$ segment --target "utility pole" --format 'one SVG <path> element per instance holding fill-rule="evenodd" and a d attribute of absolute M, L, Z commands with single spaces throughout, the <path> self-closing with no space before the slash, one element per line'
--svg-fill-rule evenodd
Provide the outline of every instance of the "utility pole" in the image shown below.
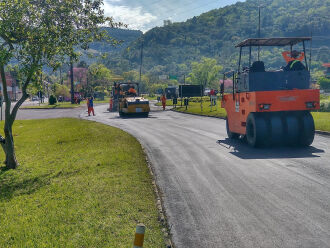
<path fill-rule="evenodd" d="M 62 72 L 62 66 L 59 68 L 60 72 L 60 84 L 63 85 L 63 81 Z"/>
<path fill-rule="evenodd" d="M 258 38 L 261 38 L 261 7 L 259 4 L 258 9 Z M 258 61 L 260 61 L 260 46 L 258 46 Z"/>
<path fill-rule="evenodd" d="M 70 79 L 71 83 L 71 104 L 74 104 L 74 82 L 73 67 L 73 62 L 71 57 L 70 60 L 70 77 L 71 81 Z"/>
<path fill-rule="evenodd" d="M 310 29 L 310 34 L 311 38 L 310 43 L 310 48 L 309 63 L 309 69 L 311 72 L 312 60 L 312 43 L 313 31 L 311 18 L 309 15 Z"/>
<path fill-rule="evenodd" d="M 140 54 L 140 63 L 139 78 L 138 92 L 138 96 L 140 92 L 139 91 L 140 86 L 141 82 L 142 73 L 143 57 L 143 53 L 144 43 L 142 39 Z"/>
<path fill-rule="evenodd" d="M 141 45 L 140 52 L 140 64 L 139 79 L 140 84 L 141 82 L 142 69 L 143 61 L 143 53 L 144 45 L 143 40 Z"/>
<path fill-rule="evenodd" d="M 181 84 L 181 108 L 183 104 L 183 100 L 182 89 L 183 88 Z M 185 77 L 186 79 L 185 73 L 183 77 L 184 84 L 185 86 Z"/>

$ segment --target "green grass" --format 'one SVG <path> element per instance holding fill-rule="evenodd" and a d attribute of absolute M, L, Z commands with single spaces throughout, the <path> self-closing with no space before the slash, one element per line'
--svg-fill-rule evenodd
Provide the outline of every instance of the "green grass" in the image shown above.
<path fill-rule="evenodd" d="M 313 112 L 312 114 L 314 118 L 315 124 L 315 128 L 318 130 L 326 131 L 330 132 L 330 112 Z"/>
<path fill-rule="evenodd" d="M 171 99 L 167 100 L 166 101 L 166 106 L 173 106 L 173 100 Z M 158 106 L 162 106 L 162 102 L 158 102 L 154 105 Z M 179 106 L 181 102 L 178 100 L 178 101 Z"/>
<path fill-rule="evenodd" d="M 185 106 L 181 107 L 181 103 L 179 100 L 178 103 L 176 110 L 180 112 L 190 113 L 208 116 L 225 117 L 226 117 L 226 110 L 220 107 L 220 103 L 221 102 L 217 101 L 217 107 L 213 106 L 211 112 L 210 101 L 203 101 L 203 111 L 201 111 L 201 106 L 200 102 L 189 102 L 188 108 L 187 111 Z"/>
<path fill-rule="evenodd" d="M 160 224 L 157 220 L 158 216 L 151 180 L 144 154 L 137 140 L 123 131 L 102 124 L 74 119 L 15 121 L 14 134 L 20 167 L 16 170 L 0 170 L 0 221 L 2 229 L 0 233 L 0 247 L 112 247 L 121 248 L 132 247 L 136 224 L 141 222 L 146 225 L 145 247 L 164 247 L 164 242 Z M 0 160 L 4 161 L 4 155 L 0 154 Z"/>

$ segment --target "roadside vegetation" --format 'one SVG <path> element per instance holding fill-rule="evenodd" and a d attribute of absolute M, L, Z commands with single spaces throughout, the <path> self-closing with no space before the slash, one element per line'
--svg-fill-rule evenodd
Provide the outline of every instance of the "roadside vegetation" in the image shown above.
<path fill-rule="evenodd" d="M 318 130 L 330 132 L 330 113 L 328 112 L 312 112 L 313 118 L 314 116 L 315 125 L 315 129 Z"/>
<path fill-rule="evenodd" d="M 164 247 L 164 242 L 160 224 L 157 220 L 158 216 L 152 184 L 145 157 L 140 145 L 136 139 L 121 130 L 98 123 L 73 119 L 56 119 L 50 120 L 16 121 L 14 125 L 13 133 L 16 139 L 17 155 L 21 165 L 15 170 L 6 170 L 4 167 L 0 168 L 0 221 L 2 229 L 0 236 L 0 247 L 109 247 L 124 248 L 132 246 L 136 224 L 143 223 L 147 226 L 145 238 L 145 247 Z M 4 161 L 4 155 L 0 154 L 0 160 Z"/>

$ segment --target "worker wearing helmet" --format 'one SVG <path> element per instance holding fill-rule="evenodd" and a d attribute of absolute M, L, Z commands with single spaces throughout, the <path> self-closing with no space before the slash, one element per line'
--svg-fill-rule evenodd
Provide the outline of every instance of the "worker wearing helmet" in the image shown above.
<path fill-rule="evenodd" d="M 134 88 L 134 86 L 130 86 L 129 90 L 128 91 L 129 94 L 135 96 L 137 95 L 137 92 Z"/>
<path fill-rule="evenodd" d="M 295 50 L 291 52 L 288 52 L 283 52 L 282 55 L 286 61 L 287 62 L 287 66 L 284 67 L 284 70 L 289 71 L 296 71 L 305 70 L 306 68 L 301 61 L 302 61 L 304 57 L 304 53 L 303 52 L 299 52 Z M 288 56 L 289 53 L 290 53 L 291 57 Z"/>

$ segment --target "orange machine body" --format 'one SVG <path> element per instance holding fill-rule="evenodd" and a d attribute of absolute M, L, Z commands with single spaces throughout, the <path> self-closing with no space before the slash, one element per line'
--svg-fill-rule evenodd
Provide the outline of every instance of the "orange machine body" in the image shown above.
<path fill-rule="evenodd" d="M 294 89 L 292 90 L 266 91 L 244 92 L 224 95 L 222 101 L 222 107 L 226 109 L 228 120 L 229 129 L 233 132 L 245 135 L 246 133 L 246 122 L 249 114 L 255 112 L 272 112 L 295 111 L 308 111 L 320 109 L 320 93 L 318 89 Z M 267 110 L 262 108 L 267 104 Z"/>

